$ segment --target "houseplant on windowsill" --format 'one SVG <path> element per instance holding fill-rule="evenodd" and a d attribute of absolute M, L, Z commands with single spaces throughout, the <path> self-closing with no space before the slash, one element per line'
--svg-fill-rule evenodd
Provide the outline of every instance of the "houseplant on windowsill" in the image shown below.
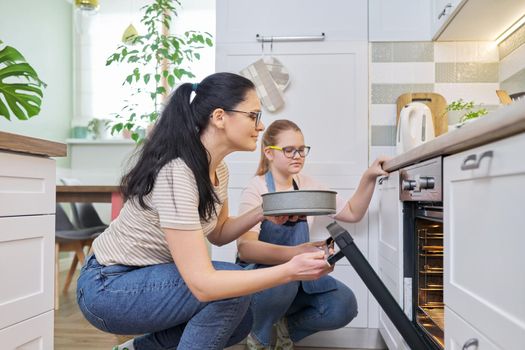
<path fill-rule="evenodd" d="M 123 85 L 131 87 L 132 91 L 130 98 L 126 100 L 122 110 L 116 115 L 116 119 L 112 124 L 112 132 L 131 131 L 131 138 L 137 142 L 141 141 L 145 134 L 145 129 L 159 117 L 163 100 L 174 86 L 184 78 L 193 78 L 194 76 L 188 65 L 195 60 L 200 60 L 199 50 L 208 46 L 212 46 L 211 34 L 194 31 L 187 31 L 181 37 L 170 34 L 171 20 L 178 15 L 178 8 L 182 4 L 177 0 L 156 0 L 142 8 L 144 14 L 141 20 L 147 30 L 145 34 L 137 34 L 133 32 L 131 36 L 123 38 L 125 43 L 119 46 L 116 51 L 107 59 L 106 66 L 115 63 L 128 63 L 131 67 L 131 73 L 126 76 Z M 151 101 L 147 107 L 143 105 L 145 100 Z"/>
<path fill-rule="evenodd" d="M 43 89 L 46 85 L 38 76 L 36 72 L 27 62 L 21 53 L 13 47 L 4 45 L 0 39 L 0 115 L 9 120 L 14 116 L 20 120 L 26 120 L 37 115 L 40 111 L 43 94 Z"/>

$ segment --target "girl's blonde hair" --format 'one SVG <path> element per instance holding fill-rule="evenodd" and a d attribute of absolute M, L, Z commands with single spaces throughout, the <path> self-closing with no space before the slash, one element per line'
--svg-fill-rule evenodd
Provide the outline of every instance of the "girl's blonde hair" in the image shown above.
<path fill-rule="evenodd" d="M 298 125 L 291 121 L 286 119 L 281 119 L 275 121 L 268 126 L 263 134 L 261 144 L 261 155 L 259 165 L 257 170 L 256 175 L 264 175 L 269 169 L 269 162 L 264 153 L 266 147 L 276 145 L 278 136 L 283 132 L 289 130 L 293 130 L 298 132 L 302 132 Z"/>

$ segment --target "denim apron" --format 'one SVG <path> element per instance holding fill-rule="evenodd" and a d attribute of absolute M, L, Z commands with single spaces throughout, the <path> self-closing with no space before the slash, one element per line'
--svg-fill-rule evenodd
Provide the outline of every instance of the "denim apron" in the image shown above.
<path fill-rule="evenodd" d="M 309 242 L 309 229 L 307 219 L 302 219 L 295 222 L 288 221 L 282 225 L 278 225 L 268 220 L 264 220 L 261 224 L 259 236 L 259 240 L 268 243 L 287 246 L 294 246 Z M 308 294 L 322 293 L 337 289 L 337 281 L 330 276 L 326 275 L 316 280 L 301 282 L 303 290 Z M 269 170 L 265 175 L 265 179 L 269 192 L 275 192 L 275 185 L 273 176 Z M 299 189 L 294 179 L 293 183 L 294 191 Z"/>

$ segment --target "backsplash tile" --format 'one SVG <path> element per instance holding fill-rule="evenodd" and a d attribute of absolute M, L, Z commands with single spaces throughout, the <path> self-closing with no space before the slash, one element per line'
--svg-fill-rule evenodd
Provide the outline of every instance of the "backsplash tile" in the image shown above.
<path fill-rule="evenodd" d="M 500 60 L 508 55 L 516 49 L 525 43 L 525 25 L 523 25 L 518 29 L 506 39 L 498 45 L 499 53 Z"/>
<path fill-rule="evenodd" d="M 388 42 L 386 43 L 372 43 L 372 62 L 432 62 L 434 59 L 434 47 L 433 42 Z"/>
<path fill-rule="evenodd" d="M 437 62 L 435 65 L 435 75 L 437 83 L 484 83 L 499 82 L 499 63 L 495 62 L 485 63 L 478 63 L 456 62 L 451 63 Z"/>
<path fill-rule="evenodd" d="M 373 83 L 371 87 L 371 104 L 395 104 L 399 95 L 409 92 L 434 92 L 434 84 L 375 84 Z"/>
<path fill-rule="evenodd" d="M 396 127 L 394 126 L 381 125 L 371 126 L 371 146 L 395 146 L 396 142 Z"/>

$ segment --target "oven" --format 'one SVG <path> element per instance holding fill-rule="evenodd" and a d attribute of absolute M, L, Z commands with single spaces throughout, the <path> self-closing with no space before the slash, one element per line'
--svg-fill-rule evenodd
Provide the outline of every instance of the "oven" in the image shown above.
<path fill-rule="evenodd" d="M 438 157 L 424 162 L 400 169 L 400 199 L 403 203 L 404 278 L 405 294 L 405 304 L 404 311 L 415 326 L 429 341 L 430 347 L 436 349 L 444 349 L 444 343 L 443 255 L 443 237 L 442 158 Z"/>

